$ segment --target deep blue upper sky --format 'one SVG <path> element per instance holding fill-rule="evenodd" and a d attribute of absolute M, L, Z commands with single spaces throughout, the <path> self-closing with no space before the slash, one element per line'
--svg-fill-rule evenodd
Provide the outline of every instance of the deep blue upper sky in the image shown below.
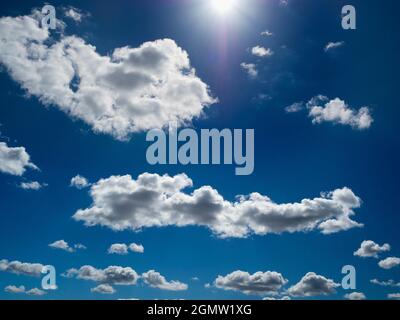
<path fill-rule="evenodd" d="M 286 287 L 297 283 L 306 272 L 313 271 L 340 283 L 342 266 L 350 264 L 357 268 L 357 290 L 372 299 L 385 299 L 387 293 L 398 292 L 398 288 L 385 288 L 369 283 L 372 278 L 400 280 L 399 266 L 388 271 L 379 267 L 373 258 L 362 259 L 352 254 L 364 239 L 392 245 L 392 251 L 382 257 L 400 255 L 398 192 L 400 150 L 399 131 L 398 85 L 400 45 L 398 41 L 400 4 L 396 1 L 338 1 L 290 1 L 287 7 L 274 0 L 244 1 L 243 11 L 225 22 L 200 7 L 201 0 L 143 1 L 51 1 L 55 7 L 73 6 L 91 14 L 77 26 L 68 20 L 65 33 L 82 37 L 104 55 L 125 44 L 134 48 L 147 41 L 170 38 L 188 52 L 191 64 L 219 102 L 207 109 L 205 117 L 194 121 L 194 128 L 255 128 L 255 172 L 249 176 L 235 176 L 233 166 L 149 166 L 145 157 L 147 145 L 144 133 L 134 134 L 129 142 L 118 141 L 107 135 L 93 133 L 89 126 L 78 120 L 73 120 L 55 107 L 44 107 L 36 97 L 26 97 L 19 84 L 13 81 L 3 67 L 0 76 L 0 140 L 11 146 L 24 146 L 40 171 L 28 170 L 22 178 L 0 173 L 0 258 L 54 265 L 58 273 L 57 282 L 59 289 L 43 297 L 51 299 L 98 299 L 111 297 L 91 293 L 92 282 L 60 277 L 61 272 L 88 264 L 102 269 L 110 265 L 130 266 L 139 273 L 154 269 L 170 279 L 189 284 L 188 291 L 172 292 L 150 288 L 144 285 L 116 287 L 117 293 L 110 298 L 164 299 L 169 298 L 245 299 L 258 297 L 237 292 L 203 288 L 205 283 L 212 283 L 218 275 L 225 275 L 237 270 L 251 272 L 273 270 L 280 272 L 290 281 Z M 87 191 L 69 187 L 71 177 L 80 174 L 92 182 L 114 175 L 130 174 L 135 178 L 143 172 L 176 174 L 184 172 L 193 180 L 195 188 L 209 184 L 232 202 L 237 195 L 256 191 L 282 204 L 318 197 L 321 192 L 348 186 L 363 202 L 354 219 L 365 226 L 325 236 L 318 232 L 255 236 L 245 239 L 217 239 L 208 229 L 199 227 L 145 229 L 137 233 L 128 231 L 116 232 L 100 227 L 87 227 L 71 218 L 78 209 L 90 207 L 91 199 Z M 362 131 L 330 123 L 312 124 L 306 112 L 287 114 L 283 108 L 295 102 L 306 101 L 319 94 L 343 99 L 353 107 L 370 106 L 374 120 L 370 128 Z M 0 272 L 0 299 L 28 297 L 11 295 L 2 289 L 8 285 L 23 285 L 28 288 L 40 286 L 41 279 Z M 31 8 L 44 6 L 41 1 L 2 1 L 0 17 L 30 14 Z M 350 3 L 357 8 L 357 31 L 345 31 L 340 27 L 341 6 Z M 105 252 L 111 243 L 142 243 L 145 248 L 145 254 L 109 255 Z M 59 239 L 87 245 L 87 250 L 70 253 L 49 248 L 48 244 Z M 247 49 L 256 45 L 269 47 L 276 53 L 269 59 L 253 58 Z M 257 63 L 260 78 L 250 80 L 239 66 L 242 62 Z M 33 180 L 48 183 L 41 191 L 26 191 L 17 186 L 20 182 Z M 346 45 L 331 54 L 323 51 L 327 42 L 344 41 Z M 269 100 L 256 103 L 253 98 L 260 94 L 271 96 Z M 275 33 L 273 37 L 261 37 L 260 32 L 267 29 Z M 341 299 L 346 292 L 339 288 L 337 294 L 329 297 Z"/>

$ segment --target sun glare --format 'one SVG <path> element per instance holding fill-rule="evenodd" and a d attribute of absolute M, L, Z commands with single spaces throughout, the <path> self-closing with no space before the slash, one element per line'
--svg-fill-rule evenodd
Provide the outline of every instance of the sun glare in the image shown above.
<path fill-rule="evenodd" d="M 220 14 L 225 15 L 232 11 L 234 9 L 236 2 L 236 0 L 211 0 L 211 4 L 215 11 Z"/>

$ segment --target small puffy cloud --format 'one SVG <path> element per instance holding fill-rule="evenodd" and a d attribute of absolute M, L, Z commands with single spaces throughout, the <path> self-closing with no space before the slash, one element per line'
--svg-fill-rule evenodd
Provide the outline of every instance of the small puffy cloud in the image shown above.
<path fill-rule="evenodd" d="M 280 273 L 273 271 L 262 272 L 260 271 L 253 274 L 239 270 L 225 276 L 218 276 L 214 283 L 215 287 L 220 289 L 238 291 L 248 295 L 256 295 L 277 294 L 282 287 L 288 282 Z"/>
<path fill-rule="evenodd" d="M 252 55 L 254 55 L 258 57 L 269 57 L 273 55 L 274 53 L 271 49 L 262 47 L 260 46 L 256 46 L 252 48 L 251 47 L 251 51 Z"/>
<path fill-rule="evenodd" d="M 378 258 L 380 253 L 390 251 L 390 245 L 386 243 L 381 246 L 371 240 L 366 240 L 361 243 L 361 244 L 360 248 L 356 251 L 354 253 L 355 256 L 364 257 L 371 257 Z"/>
<path fill-rule="evenodd" d="M 37 288 L 32 288 L 34 289 L 31 289 L 27 291 L 26 292 L 27 295 L 36 296 L 41 296 L 46 294 L 46 292 L 42 290 Z"/>
<path fill-rule="evenodd" d="M 24 286 L 19 286 L 19 287 L 12 285 L 5 287 L 4 291 L 8 293 L 19 294 L 25 294 L 33 296 L 41 296 L 46 294 L 46 292 L 37 288 L 29 289 L 31 290 L 26 290 Z"/>
<path fill-rule="evenodd" d="M 396 257 L 389 257 L 385 259 L 378 262 L 379 267 L 380 267 L 384 269 L 391 269 L 395 267 L 400 265 L 400 258 Z"/>
<path fill-rule="evenodd" d="M 104 269 L 98 269 L 90 265 L 86 265 L 76 269 L 73 268 L 66 271 L 62 276 L 69 278 L 73 278 L 90 281 L 99 282 L 103 284 L 116 285 L 136 285 L 137 281 L 139 277 L 135 270 L 129 267 L 114 266 L 110 266 Z"/>
<path fill-rule="evenodd" d="M 142 274 L 142 278 L 146 284 L 153 288 L 157 288 L 162 290 L 175 291 L 183 291 L 188 289 L 188 285 L 175 280 L 171 281 L 167 281 L 166 278 L 159 273 L 153 270 L 151 270 L 147 272 Z"/>
<path fill-rule="evenodd" d="M 347 295 L 346 293 L 344 297 L 349 300 L 365 300 L 366 298 L 365 294 L 361 292 L 353 292 L 348 294 Z"/>
<path fill-rule="evenodd" d="M 138 253 L 144 253 L 144 249 L 143 245 L 134 243 L 132 243 L 129 245 L 129 249 L 133 252 Z"/>
<path fill-rule="evenodd" d="M 284 7 L 288 6 L 289 2 L 289 0 L 279 0 L 279 4 Z"/>
<path fill-rule="evenodd" d="M 91 289 L 91 292 L 95 293 L 106 294 L 114 294 L 116 292 L 114 288 L 111 285 L 107 284 L 101 284 Z"/>
<path fill-rule="evenodd" d="M 263 300 L 266 301 L 284 300 L 285 301 L 291 300 L 291 297 L 289 296 L 283 296 L 279 298 L 273 297 L 264 297 Z"/>
<path fill-rule="evenodd" d="M 288 113 L 295 113 L 300 111 L 304 109 L 304 107 L 305 107 L 303 102 L 298 102 L 291 104 L 292 105 L 286 107 L 285 110 Z"/>
<path fill-rule="evenodd" d="M 20 183 L 19 187 L 25 190 L 32 190 L 36 191 L 41 189 L 46 186 L 48 185 L 46 184 L 42 184 L 36 181 L 31 181 L 33 182 L 24 182 Z"/>
<path fill-rule="evenodd" d="M 328 295 L 336 293 L 336 288 L 340 286 L 340 284 L 336 283 L 332 280 L 324 277 L 313 272 L 308 272 L 299 282 L 288 289 L 288 293 L 292 296 L 299 297 L 304 297 L 319 296 Z"/>
<path fill-rule="evenodd" d="M 107 252 L 110 254 L 113 254 L 124 255 L 128 254 L 128 246 L 125 244 L 115 243 L 110 246 Z"/>
<path fill-rule="evenodd" d="M 399 300 L 400 300 L 400 293 L 391 293 L 387 295 L 388 299 Z"/>
<path fill-rule="evenodd" d="M 268 30 L 264 30 L 266 31 L 262 31 L 260 35 L 263 36 L 269 37 L 274 35 L 273 34 L 273 33 Z"/>
<path fill-rule="evenodd" d="M 23 175 L 27 168 L 38 170 L 37 166 L 30 161 L 30 155 L 26 151 L 24 147 L 10 147 L 4 142 L 0 142 L 0 172 L 13 175 L 19 176 Z"/>
<path fill-rule="evenodd" d="M 272 97 L 270 95 L 261 93 L 251 99 L 251 102 L 255 104 L 260 105 L 264 104 L 272 99 Z"/>
<path fill-rule="evenodd" d="M 201 226 L 209 228 L 213 233 L 222 238 L 244 238 L 252 234 L 263 235 L 273 233 L 277 234 L 285 232 L 301 232 L 318 230 L 326 234 L 363 226 L 351 219 L 354 214 L 353 209 L 360 207 L 361 199 L 355 195 L 351 189 L 347 188 L 337 189 L 313 199 L 304 199 L 296 203 L 285 203 L 279 204 L 273 201 L 268 197 L 255 192 L 247 196 L 238 196 L 234 202 L 226 200 L 216 190 L 209 186 L 204 186 L 187 193 L 185 189 L 192 187 L 193 182 L 187 175 L 181 174 L 174 176 L 143 173 L 135 180 L 130 175 L 122 176 L 112 176 L 106 179 L 102 179 L 92 185 L 90 192 L 93 202 L 89 208 L 79 210 L 72 216 L 75 220 L 84 222 L 86 226 L 105 226 L 117 231 L 130 229 L 136 231 L 146 228 L 174 226 L 178 227 L 193 226 Z"/>
<path fill-rule="evenodd" d="M 369 107 L 363 107 L 357 110 L 351 108 L 342 100 L 338 98 L 326 101 L 326 96 L 323 100 L 318 96 L 311 99 L 307 105 L 309 110 L 309 116 L 314 124 L 319 124 L 325 122 L 331 122 L 335 124 L 348 125 L 355 129 L 362 130 L 370 128 L 370 127 L 373 122 Z"/>
<path fill-rule="evenodd" d="M 89 16 L 91 14 L 81 11 L 83 10 L 70 6 L 63 8 L 63 10 L 64 16 L 71 19 L 77 23 L 81 23 L 84 18 Z"/>
<path fill-rule="evenodd" d="M 252 63 L 246 63 L 242 62 L 240 66 L 251 78 L 256 78 L 258 75 L 258 71 L 256 65 Z"/>
<path fill-rule="evenodd" d="M 76 249 L 86 249 L 86 246 L 85 246 L 81 244 L 75 244 L 75 245 L 71 247 L 65 240 L 58 240 L 54 242 L 50 244 L 49 243 L 49 247 L 66 251 L 71 253 L 76 251 Z"/>
<path fill-rule="evenodd" d="M 44 265 L 43 265 L 39 263 L 29 263 L 17 261 L 9 261 L 5 259 L 1 260 L 0 261 L 0 271 L 12 273 L 20 275 L 32 276 L 37 277 L 41 276 L 41 273 L 43 269 Z"/>
<path fill-rule="evenodd" d="M 156 128 L 164 128 L 171 122 L 175 122 L 181 126 L 203 115 L 206 108 L 218 101 L 210 95 L 209 86 L 199 78 L 191 65 L 188 54 L 171 39 L 162 39 L 144 43 L 136 49 L 128 46 L 117 48 L 109 54 L 103 55 L 98 52 L 95 46 L 89 44 L 83 39 L 77 36 L 64 36 L 52 42 L 49 30 L 40 27 L 38 20 L 31 16 L 0 17 L 0 62 L 12 77 L 29 95 L 37 97 L 43 104 L 55 106 L 72 118 L 81 120 L 90 126 L 94 132 L 108 134 L 119 140 L 128 140 L 133 133 L 142 132 Z M 75 11 L 69 11 L 70 16 L 79 19 Z"/>
<path fill-rule="evenodd" d="M 76 249 L 85 250 L 88 248 L 84 245 L 79 243 L 77 244 L 75 244 L 74 247 Z"/>
<path fill-rule="evenodd" d="M 83 189 L 90 186 L 90 184 L 86 178 L 80 175 L 77 175 L 71 179 L 70 184 L 71 187 L 75 187 L 78 189 Z"/>
<path fill-rule="evenodd" d="M 339 42 L 330 42 L 324 47 L 324 51 L 326 52 L 337 49 L 345 45 L 345 42 L 343 41 Z"/>
<path fill-rule="evenodd" d="M 19 286 L 19 287 L 12 285 L 8 285 L 10 286 L 5 287 L 4 291 L 8 293 L 25 293 L 25 287 L 23 286 Z"/>
<path fill-rule="evenodd" d="M 133 252 L 138 253 L 144 253 L 144 248 L 142 245 L 134 243 L 131 243 L 129 246 L 125 244 L 121 243 L 115 243 L 117 244 L 112 244 L 109 248 L 107 252 L 110 254 L 113 254 L 124 255 L 128 254 L 128 249 Z"/>
<path fill-rule="evenodd" d="M 381 281 L 377 279 L 374 279 L 370 280 L 371 283 L 385 287 L 400 287 L 400 282 L 395 282 L 395 281 L 391 279 L 386 281 Z"/>

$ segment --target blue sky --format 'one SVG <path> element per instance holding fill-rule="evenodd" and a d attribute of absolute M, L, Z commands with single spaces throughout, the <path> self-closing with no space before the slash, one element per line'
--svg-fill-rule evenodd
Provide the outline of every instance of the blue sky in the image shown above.
<path fill-rule="evenodd" d="M 39 77 L 32 76 L 27 80 L 19 72 L 30 68 L 12 59 L 4 46 L 0 46 L 0 124 L 0 141 L 5 152 L 12 148 L 23 147 L 39 170 L 29 168 L 22 174 L 5 169 L 6 159 L 0 167 L 0 260 L 51 265 L 56 267 L 58 289 L 39 296 L 6 292 L 4 288 L 10 285 L 40 288 L 40 278 L 15 273 L 9 268 L 0 273 L 0 299 L 261 299 L 274 293 L 276 298 L 290 295 L 292 299 L 340 299 L 352 292 L 362 292 L 368 299 L 386 299 L 388 294 L 399 292 L 399 287 L 373 284 L 371 280 L 400 282 L 399 265 L 386 270 L 377 263 L 389 257 L 400 257 L 398 200 L 399 160 L 398 57 L 399 45 L 396 41 L 399 28 L 397 15 L 400 5 L 395 1 L 350 1 L 357 11 L 357 30 L 343 30 L 341 26 L 341 9 L 348 1 L 289 1 L 285 4 L 277 0 L 237 0 L 236 7 L 225 14 L 217 13 L 209 0 L 153 1 L 53 1 L 59 19 L 64 22 L 64 30 L 50 31 L 49 38 L 41 43 L 45 48 L 73 35 L 84 40 L 83 48 L 93 45 L 98 55 L 105 58 L 121 47 L 139 48 L 143 43 L 167 38 L 173 40 L 173 47 L 186 51 L 197 82 L 209 86 L 201 98 L 194 94 L 191 101 L 180 104 L 184 109 L 175 117 L 201 104 L 202 116 L 190 116 L 190 126 L 198 130 L 205 128 L 255 129 L 255 172 L 250 176 L 236 176 L 232 165 L 168 165 L 150 166 L 146 160 L 146 132 L 152 124 L 142 130 L 136 129 L 152 116 L 151 112 L 133 113 L 134 127 L 123 140 L 114 129 L 94 130 L 99 121 L 82 120 L 91 112 L 86 99 L 74 109 L 80 116 L 73 116 L 62 111 L 71 106 L 71 101 L 63 102 L 63 95 L 56 92 L 51 82 L 38 85 Z M 181 191 L 187 195 L 203 186 L 210 186 L 231 205 L 237 195 L 247 195 L 255 192 L 269 197 L 276 205 L 298 203 L 305 199 L 331 199 L 321 194 L 347 187 L 360 202 L 350 219 L 364 225 L 324 235 L 315 225 L 309 230 L 261 234 L 249 233 L 243 238 L 233 237 L 221 238 L 209 228 L 196 225 L 180 227 L 168 226 L 116 231 L 106 226 L 87 226 L 73 217 L 79 209 L 92 208 L 93 200 L 90 193 L 100 179 L 128 175 L 134 180 L 143 173 L 174 176 L 184 172 L 193 182 L 193 187 Z M 79 279 L 79 273 L 69 278 L 60 274 L 86 265 L 102 270 L 110 266 L 131 267 L 139 277 L 136 284 L 121 285 L 110 282 Z M 341 283 L 343 265 L 354 265 L 357 271 L 357 289 L 348 291 L 338 287 L 319 294 L 295 294 L 295 287 L 309 271 L 321 276 L 323 284 Z M 286 279 L 279 288 L 255 294 L 251 276 L 246 283 L 250 294 L 237 289 L 239 284 L 226 276 L 238 270 L 252 274 L 263 272 L 263 281 L 269 282 L 272 270 Z M 45 5 L 39 1 L 6 2 L 0 6 L 3 27 L 18 16 L 30 16 L 33 9 Z M 163 276 L 167 286 L 174 287 L 173 280 L 188 286 L 186 290 L 166 290 L 145 279 L 143 273 L 154 269 Z M 114 243 L 136 243 L 144 246 L 144 253 L 108 254 L 107 249 Z M 379 258 L 354 256 L 364 239 L 377 243 Z M 49 244 L 62 239 L 71 244 L 84 244 L 88 249 L 72 252 L 51 248 Z M 94 185 L 81 189 L 70 186 L 71 178 L 79 174 Z M 102 284 L 111 284 L 116 292 L 112 294 L 94 293 L 90 289 Z M 273 56 L 255 56 L 250 49 L 258 46 L 272 50 Z M 20 186 L 33 180 L 44 186 L 38 190 L 26 190 Z M 258 76 L 251 76 L 241 67 L 242 63 L 253 64 Z M 329 106 L 346 114 L 341 118 L 328 118 Z M 366 107 L 371 124 L 357 118 L 361 107 Z M 76 21 L 64 14 L 70 8 L 82 15 L 81 21 Z M 302 101 L 302 110 L 288 113 L 284 108 Z M 170 112 L 172 97 L 162 97 L 166 115 Z M 319 94 L 328 99 L 315 105 L 306 103 Z M 0 37 L 8 41 L 20 41 L 2 30 Z M 90 57 L 82 55 L 73 58 L 91 65 Z M 69 73 L 62 63 L 54 65 L 61 74 Z M 188 80 L 185 74 L 175 70 L 172 75 Z M 123 95 L 128 94 L 118 86 L 113 92 Z M 191 95 L 185 85 L 180 97 Z M 224 277 L 225 285 L 215 282 L 218 276 Z M 325 50 L 328 43 L 337 43 L 337 47 Z M 208 98 L 218 98 L 218 102 L 206 103 Z M 260 35 L 265 30 L 272 32 L 271 36 Z M 136 98 L 133 88 L 127 98 Z M 383 249 L 383 244 L 390 244 L 390 250 Z"/>

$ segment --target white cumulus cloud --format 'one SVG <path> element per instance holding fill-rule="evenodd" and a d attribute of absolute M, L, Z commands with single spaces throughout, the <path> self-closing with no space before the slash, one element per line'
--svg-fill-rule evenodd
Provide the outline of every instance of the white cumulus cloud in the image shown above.
<path fill-rule="evenodd" d="M 24 286 L 20 286 L 18 287 L 14 285 L 10 285 L 6 287 L 5 287 L 4 291 L 8 293 L 25 293 L 25 288 Z"/>
<path fill-rule="evenodd" d="M 80 175 L 77 175 L 73 177 L 70 182 L 70 186 L 75 187 L 78 189 L 83 189 L 89 186 L 90 186 L 90 184 L 86 178 Z"/>
<path fill-rule="evenodd" d="M 336 288 L 340 286 L 340 284 L 336 283 L 332 280 L 325 277 L 317 274 L 313 272 L 308 272 L 299 282 L 288 289 L 288 293 L 292 296 L 299 297 L 304 297 L 319 296 L 328 295 L 336 293 Z"/>
<path fill-rule="evenodd" d="M 40 183 L 36 181 L 32 181 L 30 182 L 24 182 L 20 183 L 19 187 L 25 190 L 34 190 L 36 191 L 41 189 L 46 186 L 48 185 L 44 183 Z"/>
<path fill-rule="evenodd" d="M 256 78 L 258 75 L 258 71 L 256 65 L 252 63 L 246 63 L 242 62 L 240 66 L 251 78 Z"/>
<path fill-rule="evenodd" d="M 113 244 L 109 247 L 108 252 L 110 254 L 126 255 L 128 252 L 128 248 L 126 244 L 114 243 L 116 244 Z"/>
<path fill-rule="evenodd" d="M 30 155 L 26 151 L 24 147 L 10 147 L 4 142 L 0 142 L 0 172 L 18 176 L 22 176 L 27 168 L 38 170 L 37 166 L 30 161 Z"/>
<path fill-rule="evenodd" d="M 270 271 L 262 272 L 260 271 L 253 274 L 246 272 L 238 270 L 231 273 L 225 276 L 218 276 L 214 283 L 214 286 L 220 289 L 238 291 L 248 295 L 256 295 L 277 294 L 282 287 L 289 281 L 283 277 L 282 274 L 274 271 Z"/>
<path fill-rule="evenodd" d="M 252 48 L 251 49 L 251 53 L 256 56 L 259 57 L 269 57 L 273 55 L 274 53 L 271 49 L 262 47 L 263 46 L 256 46 Z"/>
<path fill-rule="evenodd" d="M 49 243 L 49 247 L 66 251 L 71 253 L 76 251 L 76 249 L 87 249 L 85 248 L 87 247 L 82 244 L 76 244 L 72 246 L 71 246 L 64 240 L 58 240 L 54 242 L 50 244 Z"/>
<path fill-rule="evenodd" d="M 20 275 L 22 275 L 38 277 L 40 276 L 44 265 L 43 265 L 39 263 L 31 263 L 16 261 L 9 261 L 5 259 L 1 260 L 0 261 L 0 271 L 12 273 Z"/>
<path fill-rule="evenodd" d="M 361 244 L 360 248 L 354 252 L 355 257 L 356 256 L 363 257 L 371 257 L 378 258 L 378 257 L 380 253 L 390 251 L 390 245 L 386 243 L 381 246 L 371 240 L 366 240 L 361 243 Z"/>
<path fill-rule="evenodd" d="M 110 266 L 104 269 L 98 269 L 90 265 L 86 265 L 76 269 L 73 268 L 66 271 L 63 275 L 64 277 L 71 278 L 75 277 L 75 278 L 83 280 L 98 282 L 105 284 L 114 285 L 136 285 L 139 278 L 139 276 L 136 271 L 129 267 L 114 266 Z"/>
<path fill-rule="evenodd" d="M 391 269 L 400 265 L 400 258 L 396 257 L 389 257 L 385 259 L 378 262 L 379 267 L 383 268 L 384 269 Z"/>
<path fill-rule="evenodd" d="M 353 292 L 348 294 L 347 295 L 346 293 L 344 297 L 349 300 L 365 300 L 366 298 L 365 294 L 361 292 Z"/>
<path fill-rule="evenodd" d="M 102 225 L 118 231 L 129 229 L 138 231 L 144 228 L 174 226 L 180 227 L 191 226 L 201 226 L 209 228 L 213 233 L 222 238 L 235 237 L 246 237 L 252 234 L 263 235 L 273 233 L 278 234 L 284 232 L 303 232 L 317 229 L 326 234 L 363 226 L 350 218 L 355 214 L 353 210 L 361 205 L 361 200 L 348 188 L 337 189 L 313 199 L 304 199 L 299 202 L 278 204 L 267 197 L 255 192 L 247 196 L 238 196 L 235 202 L 226 201 L 216 190 L 209 186 L 203 186 L 190 193 L 184 190 L 191 187 L 193 182 L 187 175 L 181 174 L 174 176 L 143 173 L 135 180 L 130 175 L 120 176 L 112 176 L 106 179 L 102 179 L 92 185 L 90 192 L 93 202 L 89 208 L 79 210 L 72 216 L 75 220 L 84 222 L 88 226 Z"/>
<path fill-rule="evenodd" d="M 91 292 L 103 294 L 114 294 L 116 292 L 114 288 L 111 285 L 107 284 L 101 284 L 91 289 Z"/>
<path fill-rule="evenodd" d="M 144 246 L 140 244 L 132 243 L 129 245 L 129 249 L 133 252 L 138 253 L 144 253 Z"/>
<path fill-rule="evenodd" d="M 149 270 L 148 272 L 142 274 L 142 278 L 145 282 L 147 284 L 151 287 L 154 288 L 171 291 L 183 291 L 188 289 L 188 285 L 181 282 L 175 280 L 171 281 L 167 281 L 165 277 L 160 274 L 160 273 L 153 270 Z"/>
<path fill-rule="evenodd" d="M 59 41 L 50 41 L 49 30 L 40 27 L 38 21 L 32 16 L 0 17 L 0 64 L 4 65 L 9 74 L 30 95 L 36 96 L 44 105 L 54 105 L 73 118 L 80 119 L 92 127 L 95 132 L 110 134 L 117 139 L 124 140 L 128 139 L 132 133 L 165 127 L 169 122 L 173 121 L 181 125 L 203 114 L 204 109 L 217 101 L 210 95 L 208 86 L 196 76 L 196 72 L 191 66 L 188 54 L 171 39 L 163 39 L 144 43 L 136 49 L 128 46 L 117 48 L 109 55 L 102 55 L 97 52 L 96 48 L 77 36 L 61 36 Z"/>
<path fill-rule="evenodd" d="M 351 108 L 341 99 L 337 98 L 330 100 L 325 97 L 322 99 L 316 97 L 312 99 L 307 105 L 309 109 L 309 116 L 312 120 L 313 123 L 318 124 L 325 122 L 331 122 L 335 124 L 348 125 L 355 129 L 362 130 L 370 128 L 373 122 L 369 107 L 363 107 L 357 110 Z"/>

